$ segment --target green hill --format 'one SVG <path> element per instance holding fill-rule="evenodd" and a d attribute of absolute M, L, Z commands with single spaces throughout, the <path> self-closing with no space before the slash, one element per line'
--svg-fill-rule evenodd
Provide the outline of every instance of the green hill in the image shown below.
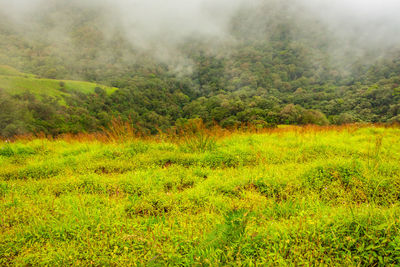
<path fill-rule="evenodd" d="M 41 132 L 52 134 L 71 132 L 95 132 L 107 127 L 113 117 L 128 121 L 140 131 L 151 133 L 169 129 L 191 119 L 201 118 L 208 126 L 217 123 L 226 129 L 249 123 L 267 127 L 283 124 L 338 124 L 360 122 L 379 123 L 400 122 L 400 45 L 391 48 L 371 46 L 366 42 L 359 43 L 333 35 L 328 26 L 321 22 L 319 17 L 312 13 L 286 7 L 297 1 L 281 1 L 269 0 L 261 8 L 245 10 L 234 14 L 227 28 L 233 42 L 228 38 L 215 46 L 201 36 L 191 36 L 171 45 L 163 35 L 155 46 L 166 49 L 161 51 L 150 45 L 144 49 L 122 30 L 125 25 L 109 25 L 109 10 L 87 6 L 83 8 L 74 1 L 46 1 L 47 10 L 23 19 L 29 27 L 13 23 L 13 19 L 0 15 L 0 112 L 0 136 Z M 118 89 L 98 85 L 97 83 L 114 87 Z"/>
<path fill-rule="evenodd" d="M 39 78 L 34 75 L 23 73 L 9 66 L 1 65 L 0 68 L 0 88 L 10 95 L 18 95 L 27 91 L 39 97 L 42 95 L 58 97 L 65 96 L 68 92 L 73 91 L 84 93 L 86 94 L 93 93 L 96 87 L 103 89 L 109 95 L 117 89 L 89 82 L 66 80 L 60 80 Z"/>
<path fill-rule="evenodd" d="M 98 116 L 93 116 L 95 107 L 102 109 L 102 104 L 95 100 L 109 97 L 118 89 L 114 87 L 110 87 L 91 82 L 68 80 L 61 80 L 45 78 L 40 78 L 35 75 L 21 72 L 16 69 L 6 65 L 0 65 L 0 136 L 10 136 L 32 132 L 40 132 L 54 134 L 58 134 L 66 132 L 84 132 L 92 128 L 99 129 L 107 124 L 112 116 L 107 113 L 102 113 Z"/>
<path fill-rule="evenodd" d="M 12 67 L 5 65 L 0 65 L 0 75 L 9 76 L 13 76 L 24 77 L 28 78 L 29 77 L 35 77 L 35 75 L 23 73 L 19 71 Z"/>

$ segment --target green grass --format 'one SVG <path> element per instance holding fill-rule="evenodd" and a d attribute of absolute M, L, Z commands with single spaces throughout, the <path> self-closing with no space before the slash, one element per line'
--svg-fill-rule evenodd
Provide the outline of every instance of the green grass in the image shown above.
<path fill-rule="evenodd" d="M 0 75 L 11 76 L 28 77 L 34 78 L 34 75 L 30 74 L 23 73 L 17 70 L 16 69 L 6 65 L 0 65 Z"/>
<path fill-rule="evenodd" d="M 327 265 L 331 266 L 400 265 L 400 129 L 374 127 L 350 128 L 296 131 L 286 128 L 263 134 L 233 134 L 223 139 L 215 139 L 213 146 L 190 150 L 185 142 L 136 140 L 108 143 L 96 141 L 60 140 L 51 141 L 41 139 L 0 144 L 0 265 L 211 265 Z"/>
<path fill-rule="evenodd" d="M 59 80 L 38 78 L 31 74 L 22 73 L 8 66 L 0 65 L 0 88 L 12 95 L 17 95 L 28 91 L 37 96 L 46 95 L 48 96 L 59 97 L 66 95 L 68 90 L 78 91 L 84 93 L 93 93 L 95 88 L 99 87 L 106 91 L 109 95 L 117 89 L 93 83 L 81 81 L 63 80 Z"/>

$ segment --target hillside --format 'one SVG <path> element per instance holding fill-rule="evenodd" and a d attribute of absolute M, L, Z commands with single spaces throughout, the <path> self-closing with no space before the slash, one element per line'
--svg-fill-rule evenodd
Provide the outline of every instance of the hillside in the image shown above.
<path fill-rule="evenodd" d="M 94 93 L 96 87 L 100 88 L 108 94 L 113 92 L 118 88 L 113 88 L 88 82 L 67 80 L 60 80 L 40 78 L 35 77 L 35 75 L 23 73 L 9 66 L 2 65 L 0 68 L 0 88 L 5 92 L 11 95 L 20 95 L 26 92 L 28 92 L 36 96 L 40 96 L 42 94 L 47 96 L 58 97 L 62 98 L 67 95 L 69 91 L 74 91 L 86 94 Z"/>
<path fill-rule="evenodd" d="M 255 8 L 239 9 L 226 20 L 223 34 L 216 36 L 190 35 L 181 37 L 153 35 L 152 30 L 128 33 L 132 27 L 124 28 L 123 21 L 110 19 L 108 10 L 100 6 L 82 5 L 76 2 L 51 1 L 46 6 L 46 13 L 41 8 L 24 15 L 24 24 L 5 14 L 0 19 L 0 63 L 34 75 L 24 78 L 9 67 L 0 71 L 0 81 L 10 104 L 0 102 L 0 107 L 8 116 L 0 115 L 0 135 L 9 137 L 18 134 L 41 132 L 52 135 L 68 132 L 96 132 L 108 126 L 114 117 L 130 122 L 139 131 L 149 134 L 165 131 L 188 120 L 200 118 L 209 125 L 216 123 L 227 129 L 250 123 L 263 127 L 273 127 L 279 124 L 339 124 L 359 122 L 374 123 L 400 122 L 400 52 L 396 37 L 384 41 L 357 39 L 357 33 L 347 32 L 352 38 L 335 33 L 319 16 L 292 1 L 286 2 L 263 0 L 263 4 Z M 35 104 L 27 105 L 32 96 L 20 95 L 27 87 L 35 99 Z M 52 105 L 48 115 L 36 110 L 46 110 L 56 96 L 60 105 Z M 13 106 L 19 106 L 24 110 L 13 115 Z M 102 89 L 94 92 L 98 84 L 106 85 Z M 86 81 L 90 83 L 77 82 L 69 80 Z M 60 80 L 65 85 L 61 89 Z"/>
<path fill-rule="evenodd" d="M 112 139 L 106 142 L 86 135 L 79 138 L 19 140 L 14 143 L 0 142 L 0 265 L 121 265 L 125 266 L 146 265 L 164 266 L 275 265 L 381 266 L 400 265 L 399 183 L 400 179 L 400 128 L 346 126 L 342 127 L 289 127 L 256 134 L 238 132 L 231 134 L 218 131 L 214 133 L 199 132 L 209 137 L 204 145 L 206 139 L 171 136 L 159 136 L 153 139 Z"/>
<path fill-rule="evenodd" d="M 88 95 L 98 94 L 106 96 L 111 94 L 117 90 L 116 88 L 83 81 L 63 80 L 40 78 L 32 74 L 23 73 L 9 66 L 0 65 L 0 110 L 3 112 L 0 116 L 0 124 L 2 128 L 0 131 L 0 135 L 5 136 L 12 136 L 18 134 L 23 134 L 42 131 L 47 133 L 53 131 L 53 134 L 68 132 L 86 131 L 86 127 L 79 126 L 79 124 L 89 125 L 90 119 L 85 121 L 86 117 L 81 113 L 82 118 L 78 118 L 74 113 L 74 108 L 69 105 L 75 105 L 78 110 L 81 102 L 73 102 L 73 98 L 83 99 Z M 61 122 L 67 117 L 70 121 L 70 125 Z"/>

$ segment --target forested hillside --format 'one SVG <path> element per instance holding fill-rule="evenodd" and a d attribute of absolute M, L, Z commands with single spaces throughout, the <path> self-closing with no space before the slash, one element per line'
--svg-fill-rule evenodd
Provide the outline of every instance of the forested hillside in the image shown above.
<path fill-rule="evenodd" d="M 118 19 L 110 22 L 107 9 L 63 1 L 48 1 L 48 5 L 21 18 L 13 18 L 2 8 L 0 22 L 0 64 L 5 65 L 0 72 L 0 135 L 5 136 L 36 132 L 42 132 L 54 135 L 67 132 L 94 132 L 108 126 L 113 117 L 131 122 L 138 130 L 148 133 L 156 133 L 158 128 L 164 130 L 191 118 L 200 118 L 207 123 L 217 123 L 226 128 L 245 123 L 268 127 L 278 124 L 339 124 L 355 122 L 400 122 L 400 47 L 395 45 L 388 48 L 364 47 L 357 41 L 350 46 L 345 38 L 336 34 L 317 17 L 307 11 L 290 6 L 293 1 L 283 4 L 278 1 L 264 1 L 263 5 L 238 11 L 228 20 L 228 37 L 193 35 L 171 41 L 174 37 L 164 36 L 162 40 L 154 40 L 154 45 L 165 44 L 165 50 L 153 47 L 147 42 L 144 48 L 132 45 L 132 37 L 120 28 Z M 44 86 L 41 90 L 27 86 L 25 90 L 11 88 L 5 77 L 28 79 L 5 71 L 13 68 L 41 79 L 85 81 L 103 85 L 93 90 L 84 90 L 80 87 L 71 85 L 67 93 L 56 94 Z M 119 88 L 107 93 L 104 86 Z"/>

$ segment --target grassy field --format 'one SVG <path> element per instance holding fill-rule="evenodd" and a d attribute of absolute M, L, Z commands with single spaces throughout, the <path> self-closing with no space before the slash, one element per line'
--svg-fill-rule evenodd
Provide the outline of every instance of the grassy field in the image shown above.
<path fill-rule="evenodd" d="M 117 89 L 93 83 L 81 81 L 61 80 L 38 78 L 31 74 L 22 73 L 8 66 L 0 65 L 0 88 L 12 95 L 17 95 L 28 91 L 39 97 L 42 95 L 57 97 L 61 97 L 67 94 L 68 90 L 78 91 L 84 93 L 93 93 L 95 88 L 99 87 L 106 91 L 109 95 Z"/>
<path fill-rule="evenodd" d="M 39 139 L 0 143 L 0 265 L 160 265 L 319 265 L 344 266 L 367 265 L 400 265 L 400 128 L 345 126 L 324 128 L 308 127 L 289 127 L 262 133 L 235 133 L 221 137 L 205 137 L 201 134 L 174 140 L 163 136 L 150 139 L 131 139 L 104 142 L 88 138 Z"/>

